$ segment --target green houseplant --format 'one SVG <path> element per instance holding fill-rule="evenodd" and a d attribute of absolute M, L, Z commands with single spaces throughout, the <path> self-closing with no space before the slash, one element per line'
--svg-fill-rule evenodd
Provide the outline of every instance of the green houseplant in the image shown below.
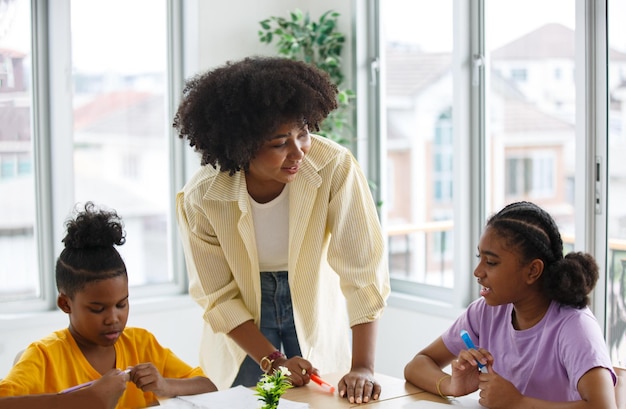
<path fill-rule="evenodd" d="M 343 87 L 344 75 L 341 64 L 343 59 L 341 55 L 345 41 L 345 35 L 337 30 L 337 21 L 340 14 L 331 10 L 324 12 L 317 21 L 311 19 L 309 14 L 297 9 L 290 13 L 290 19 L 276 16 L 270 17 L 260 22 L 261 28 L 258 33 L 260 41 L 268 44 L 275 43 L 279 56 L 310 63 L 327 72 L 339 89 L 338 100 L 338 106 L 321 125 L 319 134 L 342 144 L 348 145 L 353 141 L 348 132 L 352 130 L 352 101 L 355 97 L 353 91 Z"/>
<path fill-rule="evenodd" d="M 260 397 L 257 399 L 263 403 L 261 409 L 277 409 L 280 398 L 286 390 L 292 387 L 289 377 L 291 374 L 287 368 L 281 366 L 272 373 L 265 373 L 256 385 L 256 395 Z"/>

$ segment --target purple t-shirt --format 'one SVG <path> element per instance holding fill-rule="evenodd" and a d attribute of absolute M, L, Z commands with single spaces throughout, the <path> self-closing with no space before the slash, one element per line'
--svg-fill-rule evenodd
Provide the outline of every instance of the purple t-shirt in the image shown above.
<path fill-rule="evenodd" d="M 520 331 L 514 329 L 512 325 L 512 304 L 497 306 L 490 306 L 481 298 L 471 303 L 465 311 L 442 336 L 443 342 L 451 353 L 458 355 L 461 350 L 466 348 L 460 336 L 461 329 L 467 330 L 477 347 L 481 347 L 489 351 L 494 357 L 493 369 L 501 376 L 513 383 L 523 395 L 550 401 L 573 401 L 581 399 L 577 389 L 578 380 L 589 370 L 596 367 L 605 367 L 611 371 L 614 384 L 616 379 L 606 344 L 596 318 L 588 308 L 577 309 L 552 302 L 545 316 L 532 328 Z"/>

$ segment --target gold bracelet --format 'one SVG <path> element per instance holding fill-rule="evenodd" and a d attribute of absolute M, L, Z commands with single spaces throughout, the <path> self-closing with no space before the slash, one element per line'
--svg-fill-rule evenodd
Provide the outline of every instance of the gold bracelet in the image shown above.
<path fill-rule="evenodd" d="M 442 382 L 447 378 L 451 378 L 451 376 L 447 374 L 443 376 L 436 382 L 436 388 L 439 395 L 443 398 L 447 400 L 448 398 L 448 396 L 444 395 L 441 391 L 440 387 Z"/>

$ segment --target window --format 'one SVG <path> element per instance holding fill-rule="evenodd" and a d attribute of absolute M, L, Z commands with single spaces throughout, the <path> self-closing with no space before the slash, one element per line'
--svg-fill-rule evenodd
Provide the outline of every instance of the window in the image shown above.
<path fill-rule="evenodd" d="M 182 162 L 181 154 L 174 151 L 171 124 L 173 100 L 178 97 L 174 84 L 181 61 L 167 61 L 173 51 L 166 46 L 180 36 L 174 23 L 176 8 L 171 0 L 114 0 L 103 3 L 72 0 L 56 3 L 53 9 L 35 1 L 31 12 L 29 0 L 8 0 L 3 2 L 3 12 L 0 42 L 0 193 L 2 197 L 0 219 L 0 278 L 5 284 L 0 291 L 0 310 L 9 310 L 16 301 L 31 308 L 46 309 L 55 304 L 54 263 L 61 249 L 65 221 L 75 206 L 89 201 L 116 210 L 124 221 L 128 240 L 119 250 L 126 262 L 132 295 L 181 292 L 184 287 L 181 260 L 177 256 L 172 204 L 175 186 L 180 186 L 174 161 Z M 31 14 L 50 24 L 50 59 L 46 61 L 46 46 L 36 36 L 31 50 L 30 34 L 40 32 L 44 24 L 31 26 Z"/>
<path fill-rule="evenodd" d="M 626 12 L 626 0 L 608 0 L 608 40 L 607 44 L 608 64 L 608 77 L 607 84 L 609 96 L 608 117 L 608 187 L 607 256 L 607 272 L 606 305 L 607 313 L 606 322 L 609 347 L 614 361 L 620 365 L 626 365 L 626 206 L 624 206 L 626 195 L 626 162 L 624 158 L 626 150 L 626 83 L 623 74 L 626 70 L 626 27 L 619 17 Z"/>
<path fill-rule="evenodd" d="M 526 82 L 527 78 L 527 70 L 522 68 L 513 68 L 511 71 L 510 75 L 510 79 L 515 82 Z"/>
<path fill-rule="evenodd" d="M 124 218 L 128 241 L 120 249 L 128 268 L 130 284 L 135 286 L 149 283 L 167 283 L 173 279 L 168 260 L 168 219 L 171 201 L 168 141 L 171 115 L 167 115 L 167 48 L 166 1 L 137 0 L 129 1 L 118 0 L 104 3 L 71 1 L 71 19 L 73 80 L 81 85 L 74 88 L 73 99 L 73 166 L 75 201 L 83 203 L 89 200 L 111 206 Z M 110 30 L 110 21 L 115 21 L 116 30 Z M 142 20 L 141 30 L 136 29 L 137 20 Z"/>
<path fill-rule="evenodd" d="M 485 0 L 485 14 L 486 82 L 491 85 L 486 89 L 488 111 L 486 111 L 487 131 L 485 137 L 489 147 L 488 162 L 490 166 L 486 183 L 494 188 L 487 200 L 489 213 L 496 211 L 507 203 L 519 200 L 530 200 L 545 208 L 554 216 L 562 232 L 573 238 L 576 203 L 566 193 L 567 185 L 566 180 L 575 178 L 576 146 L 575 83 L 573 76 L 566 81 L 553 81 L 554 65 L 573 69 L 575 65 L 575 52 L 577 45 L 575 39 L 575 2 L 555 0 L 544 4 L 542 13 L 528 13 L 528 2 L 509 2 L 505 5 L 498 1 Z M 492 69 L 503 70 L 508 66 L 516 66 L 510 79 L 489 75 Z M 516 21 L 516 24 L 505 24 L 506 21 Z"/>
<path fill-rule="evenodd" d="M 441 115 L 435 125 L 435 133 L 433 145 L 433 157 L 434 163 L 433 178 L 435 186 L 434 197 L 434 201 L 438 203 L 451 203 L 453 198 L 453 172 L 454 150 L 452 128 L 452 119 L 449 112 Z"/>
<path fill-rule="evenodd" d="M 35 182 L 32 164 L 34 158 L 31 122 L 33 100 L 30 77 L 32 62 L 30 13 L 30 0 L 12 0 L 2 2 L 0 18 L 0 258 L 0 280 L 3 284 L 0 288 L 0 300 L 7 301 L 40 297 L 42 293 L 41 281 L 36 260 L 32 255 L 37 253 L 36 237 Z"/>
<path fill-rule="evenodd" d="M 387 121 L 383 129 L 387 152 L 385 159 L 393 164 L 394 176 L 386 192 L 395 196 L 382 198 L 383 204 L 391 202 L 394 207 L 385 207 L 390 254 L 390 274 L 396 290 L 413 283 L 452 287 L 454 280 L 450 255 L 454 253 L 452 223 L 454 217 L 453 196 L 453 165 L 456 155 L 453 142 L 453 89 L 452 66 L 453 51 L 452 36 L 452 0 L 438 1 L 434 7 L 432 1 L 398 0 L 380 1 L 382 55 L 384 63 L 382 72 L 386 105 L 383 107 Z"/>
<path fill-rule="evenodd" d="M 558 67 L 554 69 L 554 79 L 556 80 L 560 80 L 562 77 L 562 70 Z"/>
<path fill-rule="evenodd" d="M 603 267 L 606 257 L 613 260 L 612 282 L 615 304 L 613 321 L 616 340 L 626 334 L 626 308 L 621 259 L 626 263 L 626 245 L 618 241 L 626 237 L 626 228 L 620 230 L 624 193 L 612 192 L 609 206 L 614 215 L 607 218 L 602 208 L 606 187 L 594 179 L 605 162 L 603 147 L 606 139 L 598 119 L 608 116 L 611 125 L 610 152 L 621 157 L 625 114 L 623 73 L 626 67 L 626 33 L 619 22 L 614 23 L 609 53 L 613 58 L 609 69 L 610 115 L 602 110 L 608 94 L 594 91 L 603 87 L 602 52 L 588 48 L 589 38 L 604 38 L 603 20 L 585 18 L 585 13 L 603 15 L 607 13 L 600 2 L 560 0 L 521 0 L 517 1 L 479 0 L 473 2 L 397 0 L 378 1 L 380 10 L 378 46 L 367 50 L 382 61 L 380 72 L 380 137 L 387 152 L 382 161 L 393 162 L 394 179 L 382 176 L 392 186 L 381 191 L 394 197 L 382 197 L 382 220 L 388 236 L 393 291 L 456 307 L 464 307 L 479 294 L 472 274 L 475 263 L 474 252 L 486 218 L 510 202 L 529 199 L 545 208 L 555 217 L 563 236 L 566 251 L 579 250 L 592 253 Z M 594 311 L 603 322 L 605 277 L 601 277 L 595 293 Z M 619 160 L 612 161 L 611 184 L 618 186 L 625 180 Z M 602 228 L 608 223 L 615 240 L 609 244 L 609 255 L 605 257 Z M 614 8 L 623 11 L 625 0 L 611 0 Z M 623 246 L 624 253 L 614 253 L 614 246 Z M 595 182 L 595 190 L 586 187 Z M 379 169 L 389 169 L 385 162 Z M 395 206 L 386 207 L 387 200 Z"/>
<path fill-rule="evenodd" d="M 533 154 L 527 156 L 523 154 L 508 154 L 506 158 L 505 171 L 505 188 L 506 192 L 505 199 L 508 202 L 519 200 L 529 200 L 538 201 L 541 199 L 554 199 L 556 193 L 554 187 L 554 173 L 555 161 L 549 153 L 541 156 L 541 152 L 533 152 Z"/>

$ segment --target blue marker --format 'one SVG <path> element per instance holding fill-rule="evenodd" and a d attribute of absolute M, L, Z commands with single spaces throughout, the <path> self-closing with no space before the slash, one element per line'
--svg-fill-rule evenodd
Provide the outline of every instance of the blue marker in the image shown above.
<path fill-rule="evenodd" d="M 469 334 L 466 330 L 461 330 L 460 335 L 468 349 L 477 349 L 474 344 Z M 488 373 L 486 366 L 477 360 L 476 360 L 478 365 L 479 371 L 483 373 Z"/>

